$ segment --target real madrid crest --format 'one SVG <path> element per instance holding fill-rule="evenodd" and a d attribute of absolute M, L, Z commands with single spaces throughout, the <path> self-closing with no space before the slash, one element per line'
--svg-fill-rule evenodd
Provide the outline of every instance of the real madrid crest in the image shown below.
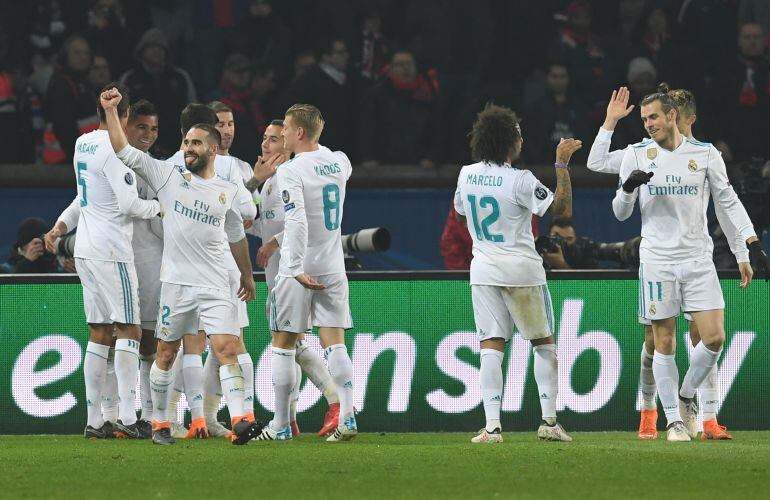
<path fill-rule="evenodd" d="M 696 162 L 692 159 L 690 159 L 688 163 L 688 169 L 689 171 L 694 172 L 696 171 L 698 167 Z"/>
<path fill-rule="evenodd" d="M 192 174 L 189 172 L 183 172 L 182 175 L 184 179 L 188 182 L 190 182 L 192 178 Z"/>
<path fill-rule="evenodd" d="M 167 336 L 168 336 L 168 330 L 165 326 L 161 328 L 161 333 L 164 337 Z"/>
<path fill-rule="evenodd" d="M 650 148 L 646 150 L 646 155 L 649 160 L 654 160 L 657 156 L 658 152 L 656 148 Z"/>
<path fill-rule="evenodd" d="M 655 314 L 656 312 L 656 308 L 655 304 L 651 304 L 649 308 L 649 313 L 651 314 Z"/>
<path fill-rule="evenodd" d="M 222 205 L 225 205 L 227 200 L 224 192 L 221 192 L 219 196 L 219 200 Z"/>

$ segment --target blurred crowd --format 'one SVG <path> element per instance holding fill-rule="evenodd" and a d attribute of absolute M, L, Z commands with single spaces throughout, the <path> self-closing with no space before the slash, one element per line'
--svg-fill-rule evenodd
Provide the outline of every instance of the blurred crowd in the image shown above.
<path fill-rule="evenodd" d="M 96 127 L 95 90 L 113 79 L 128 85 L 132 99 L 146 98 L 159 110 L 160 134 L 154 154 L 167 158 L 178 147 L 179 113 L 188 102 L 219 100 L 233 108 L 239 132 L 231 154 L 252 162 L 258 154 L 258 135 L 294 101 L 318 105 L 327 120 L 322 143 L 346 151 L 355 163 L 368 167 L 384 164 L 434 165 L 469 161 L 466 135 L 474 116 L 488 100 L 514 108 L 522 118 L 525 163 L 548 163 L 561 137 L 578 137 L 589 144 L 601 121 L 611 89 L 627 84 L 635 102 L 661 82 L 693 90 L 699 102 L 698 138 L 716 144 L 728 162 L 770 156 L 770 127 L 764 126 L 770 109 L 768 46 L 770 39 L 770 2 L 763 0 L 506 0 L 35 0 L 0 0 L 0 132 L 6 145 L 0 163 L 68 163 L 77 135 Z M 620 148 L 645 136 L 639 119 L 623 120 L 612 138 Z M 575 160 L 584 162 L 587 148 Z"/>

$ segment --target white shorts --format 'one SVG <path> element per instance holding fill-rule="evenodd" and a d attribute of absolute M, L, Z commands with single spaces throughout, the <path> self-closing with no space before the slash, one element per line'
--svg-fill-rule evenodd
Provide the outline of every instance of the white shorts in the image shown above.
<path fill-rule="evenodd" d="M 209 335 L 222 334 L 238 336 L 240 332 L 237 322 L 237 309 L 231 299 L 229 290 L 222 290 L 210 288 L 163 283 L 161 288 L 160 309 L 157 321 L 156 338 L 166 341 L 174 341 L 182 339 L 186 335 L 196 335 L 200 329 Z"/>
<path fill-rule="evenodd" d="M 653 321 L 648 319 L 641 317 L 638 318 L 639 323 L 647 326 L 651 326 Z M 685 320 L 689 322 L 693 322 L 694 321 L 692 316 L 690 313 L 684 312 L 686 313 L 683 313 Z"/>
<path fill-rule="evenodd" d="M 238 298 L 238 291 L 240 287 L 240 278 L 241 274 L 240 271 L 234 270 L 228 270 L 228 274 L 231 290 L 231 297 L 236 305 L 237 311 L 237 318 L 240 328 L 245 328 L 249 326 L 247 303 Z"/>
<path fill-rule="evenodd" d="M 682 310 L 689 313 L 700 311 L 724 309 L 724 301 L 715 266 L 710 258 L 705 258 L 695 261 L 677 264 L 659 264 L 641 263 L 639 271 L 639 317 L 650 320 L 660 320 L 678 316 Z"/>
<path fill-rule="evenodd" d="M 349 304 L 349 291 L 346 273 L 333 274 L 313 277 L 320 283 L 327 287 L 322 290 L 311 290 L 305 288 L 293 278 L 279 276 L 269 298 L 269 323 L 271 331 L 283 331 L 293 333 L 303 333 L 311 326 L 349 329 L 353 327 Z"/>
<path fill-rule="evenodd" d="M 115 323 L 140 325 L 140 306 L 138 296 L 136 269 L 132 263 L 94 260 L 75 258 L 76 268 L 82 284 L 84 306 L 87 322 L 95 324 L 108 324 Z"/>
<path fill-rule="evenodd" d="M 141 262 L 135 262 L 135 266 L 138 280 L 138 293 L 141 312 L 141 326 L 143 330 L 155 330 L 158 315 L 161 285 L 160 278 L 160 271 L 161 263 L 160 258 L 156 260 Z"/>
<path fill-rule="evenodd" d="M 507 343 L 512 337 L 514 325 L 525 340 L 533 340 L 552 336 L 554 331 L 553 311 L 550 293 L 546 285 L 527 287 L 504 287 L 485 285 L 472 285 L 471 288 L 475 322 L 479 341 L 495 338 L 503 338 Z"/>

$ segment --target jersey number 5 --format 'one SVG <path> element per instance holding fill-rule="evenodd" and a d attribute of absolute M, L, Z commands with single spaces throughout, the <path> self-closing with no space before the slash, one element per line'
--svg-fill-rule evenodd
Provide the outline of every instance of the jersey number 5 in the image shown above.
<path fill-rule="evenodd" d="M 340 223 L 340 209 L 339 187 L 335 184 L 328 184 L 323 187 L 322 194 L 323 198 L 324 220 L 326 229 L 330 231 L 338 230 Z"/>
<path fill-rule="evenodd" d="M 78 176 L 77 182 L 82 188 L 81 207 L 87 206 L 87 193 L 86 182 L 85 178 L 81 176 L 81 173 L 87 169 L 87 164 L 83 162 L 77 162 L 77 178 Z"/>
<path fill-rule="evenodd" d="M 503 242 L 505 237 L 501 234 L 494 234 L 490 232 L 490 226 L 498 220 L 500 214 L 498 201 L 492 196 L 484 196 L 478 202 L 478 207 L 483 208 L 491 207 L 491 211 L 488 216 L 483 219 L 480 225 L 478 215 L 477 200 L 475 195 L 468 195 L 468 200 L 471 207 L 471 212 L 474 229 L 478 240 L 486 240 L 497 243 Z"/>

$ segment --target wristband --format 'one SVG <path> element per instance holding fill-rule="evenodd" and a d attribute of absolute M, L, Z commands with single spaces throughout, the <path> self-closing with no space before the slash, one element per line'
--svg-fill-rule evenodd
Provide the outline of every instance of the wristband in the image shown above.
<path fill-rule="evenodd" d="M 566 164 L 558 162 L 557 161 L 554 165 L 556 169 L 561 168 L 569 169 L 569 166 Z"/>

